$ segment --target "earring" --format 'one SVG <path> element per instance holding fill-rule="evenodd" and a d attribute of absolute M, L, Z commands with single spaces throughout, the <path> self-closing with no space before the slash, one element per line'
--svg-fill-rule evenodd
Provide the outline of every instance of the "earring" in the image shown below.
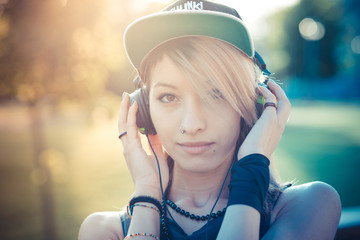
<path fill-rule="evenodd" d="M 180 131 L 182 135 L 183 133 L 184 135 L 185 131 L 182 127 L 181 125 L 179 128 L 179 132 Z"/>

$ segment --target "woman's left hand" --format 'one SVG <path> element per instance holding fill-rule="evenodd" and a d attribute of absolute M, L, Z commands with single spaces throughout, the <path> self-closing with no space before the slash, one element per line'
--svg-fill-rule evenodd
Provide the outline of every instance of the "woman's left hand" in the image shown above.
<path fill-rule="evenodd" d="M 265 98 L 265 102 L 270 102 L 277 103 L 277 110 L 274 106 L 269 106 L 265 108 L 261 116 L 254 125 L 242 144 L 239 150 L 238 155 L 238 159 L 254 153 L 259 153 L 264 155 L 268 158 L 270 158 L 277 146 L 280 140 L 284 130 L 290 114 L 291 105 L 287 97 L 284 92 L 279 85 L 269 80 L 268 85 L 269 89 L 261 86 L 258 89 L 261 95 Z"/>

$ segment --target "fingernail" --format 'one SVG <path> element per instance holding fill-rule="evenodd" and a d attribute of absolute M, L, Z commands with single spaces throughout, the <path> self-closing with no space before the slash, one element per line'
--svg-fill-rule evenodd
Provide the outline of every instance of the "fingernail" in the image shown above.
<path fill-rule="evenodd" d="M 125 90 L 122 95 L 122 99 L 123 98 L 128 94 Z"/>

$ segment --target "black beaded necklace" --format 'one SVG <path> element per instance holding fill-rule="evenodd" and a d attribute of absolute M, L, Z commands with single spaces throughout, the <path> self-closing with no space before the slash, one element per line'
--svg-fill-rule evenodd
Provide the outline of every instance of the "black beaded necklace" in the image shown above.
<path fill-rule="evenodd" d="M 170 200 L 166 200 L 166 204 L 168 205 L 178 213 L 193 220 L 200 221 L 206 221 L 212 218 L 213 219 L 214 219 L 225 214 L 226 210 L 226 208 L 224 208 L 221 212 L 220 210 L 215 213 L 205 215 L 201 216 L 189 213 L 189 212 L 184 210 L 179 207 L 173 202 Z"/>

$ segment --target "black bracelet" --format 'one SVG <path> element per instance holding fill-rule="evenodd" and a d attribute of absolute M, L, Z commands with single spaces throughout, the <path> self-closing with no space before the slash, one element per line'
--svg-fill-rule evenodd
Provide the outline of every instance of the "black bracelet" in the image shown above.
<path fill-rule="evenodd" d="M 269 186 L 270 178 L 269 166 L 270 162 L 265 155 L 258 154 L 252 154 L 243 158 L 236 162 L 232 169 L 232 173 L 230 182 L 229 187 L 230 192 L 229 195 L 228 206 L 238 204 L 242 204 L 250 206 L 258 210 L 261 214 L 263 207 L 264 203 Z"/>
<path fill-rule="evenodd" d="M 129 205 L 130 216 L 132 216 L 132 212 L 134 205 L 135 204 L 139 202 L 145 202 L 150 203 L 156 206 L 160 212 L 160 216 L 162 212 L 162 207 L 160 202 L 156 199 L 152 197 L 148 196 L 137 196 L 139 197 L 135 197 L 130 200 Z"/>

